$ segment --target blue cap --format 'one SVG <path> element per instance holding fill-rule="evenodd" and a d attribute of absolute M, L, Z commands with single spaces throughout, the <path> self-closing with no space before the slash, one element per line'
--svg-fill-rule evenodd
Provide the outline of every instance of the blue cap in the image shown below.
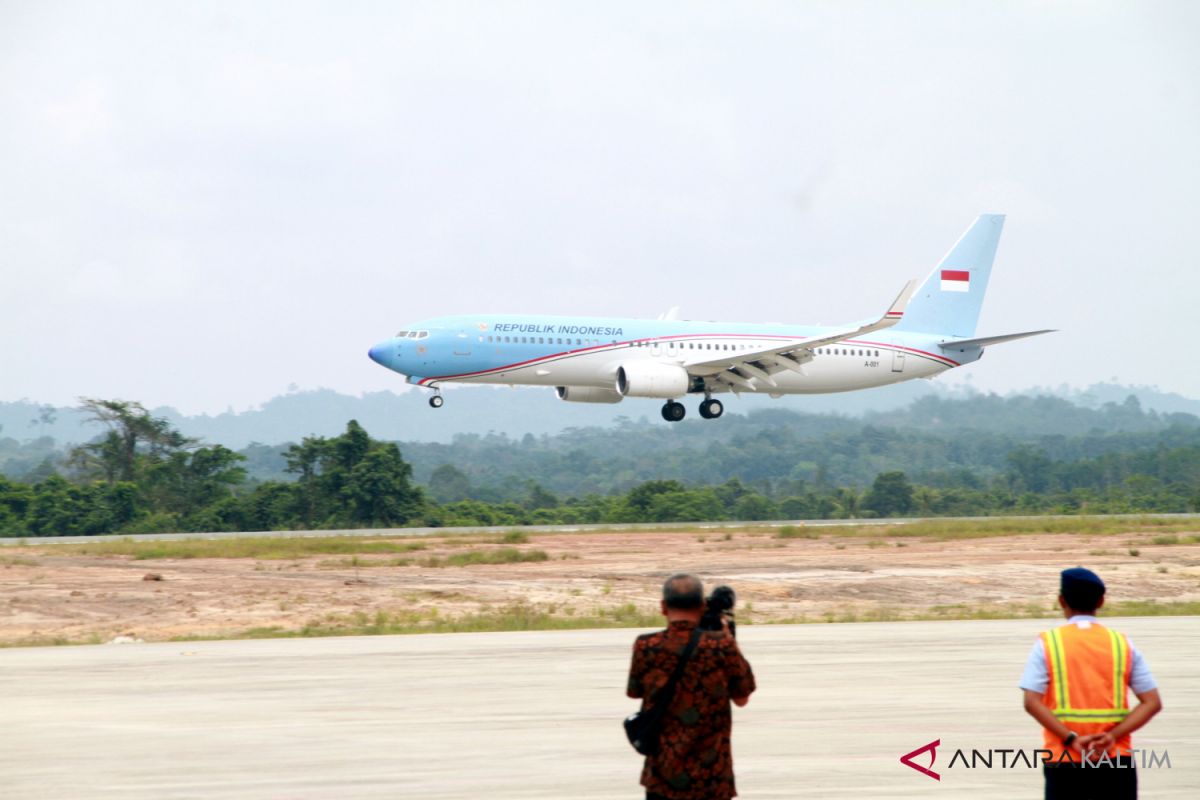
<path fill-rule="evenodd" d="M 1061 571 L 1061 594 L 1071 607 L 1082 610 L 1092 610 L 1105 593 L 1106 588 L 1099 576 L 1090 570 L 1080 567 L 1076 567 Z"/>

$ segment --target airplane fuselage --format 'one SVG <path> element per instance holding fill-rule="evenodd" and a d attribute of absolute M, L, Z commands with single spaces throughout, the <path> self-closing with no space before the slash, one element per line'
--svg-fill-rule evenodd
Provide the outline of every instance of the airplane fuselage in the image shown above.
<path fill-rule="evenodd" d="M 845 392 L 932 376 L 981 358 L 984 347 L 1050 332 L 1046 330 L 973 338 L 1004 219 L 1001 215 L 986 214 L 979 217 L 923 282 L 909 281 L 881 317 L 837 328 L 796 325 L 490 314 L 442 317 L 420 322 L 371 348 L 369 356 L 381 365 L 407 376 L 410 383 L 435 390 L 430 405 L 442 406 L 439 385 L 450 382 L 553 386 L 563 401 L 616 404 L 628 396 L 666 399 L 661 415 L 674 423 L 686 416 L 678 397 L 703 393 L 698 412 L 709 420 L 722 416 L 724 406 L 713 394 L 751 392 L 771 395 Z"/>
<path fill-rule="evenodd" d="M 684 321 L 485 314 L 436 318 L 413 324 L 401 335 L 375 345 L 370 357 L 388 368 L 407 376 L 410 383 L 428 387 L 446 382 L 616 389 L 618 369 L 637 361 L 680 366 L 693 371 L 694 364 L 736 360 L 740 353 L 770 349 L 821 337 L 828 327 Z M 745 390 L 774 395 L 849 391 L 931 376 L 980 358 L 981 348 L 954 350 L 952 339 L 942 336 L 882 331 L 817 348 L 802 372 L 787 370 L 771 375 L 774 386 L 762 381 Z M 687 392 L 724 392 L 728 387 L 718 384 L 689 386 Z"/>

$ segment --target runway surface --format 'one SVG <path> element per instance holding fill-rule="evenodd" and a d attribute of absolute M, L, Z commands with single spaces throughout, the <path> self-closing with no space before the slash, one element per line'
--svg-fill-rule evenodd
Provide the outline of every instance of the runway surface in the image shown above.
<path fill-rule="evenodd" d="M 535 798 L 637 798 L 640 760 L 624 741 L 619 720 L 636 706 L 622 695 L 634 629 L 120 645 L 0 650 L 0 705 L 5 745 L 0 750 L 0 784 L 4 798 Z M 746 709 L 735 709 L 734 749 L 742 798 L 970 797 L 974 800 L 1041 796 L 1041 773 L 1024 767 L 990 769 L 949 766 L 955 750 L 1036 748 L 1041 732 L 1021 709 L 1017 678 L 1034 637 L 1046 620 L 744 626 L 739 637 L 761 687 Z M 1139 771 L 1142 798 L 1200 797 L 1200 618 L 1122 618 L 1111 623 L 1145 652 L 1164 697 L 1165 711 L 1135 738 L 1135 747 L 1168 752 L 1171 767 Z M 937 739 L 936 781 L 899 763 L 899 756 Z"/>

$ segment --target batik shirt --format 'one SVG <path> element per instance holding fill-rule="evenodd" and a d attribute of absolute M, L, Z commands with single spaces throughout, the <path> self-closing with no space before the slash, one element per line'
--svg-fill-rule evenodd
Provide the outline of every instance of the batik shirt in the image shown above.
<path fill-rule="evenodd" d="M 674 800 L 726 800 L 736 796 L 731 749 L 731 698 L 749 696 L 756 688 L 751 668 L 740 652 L 735 638 L 724 632 L 704 632 L 685 668 L 663 724 L 660 753 L 646 758 L 641 781 L 646 790 Z M 694 623 L 677 620 L 666 630 L 640 636 L 635 642 L 627 692 L 631 698 L 643 698 L 643 710 L 649 710 L 652 695 L 667 683 L 688 643 Z"/>

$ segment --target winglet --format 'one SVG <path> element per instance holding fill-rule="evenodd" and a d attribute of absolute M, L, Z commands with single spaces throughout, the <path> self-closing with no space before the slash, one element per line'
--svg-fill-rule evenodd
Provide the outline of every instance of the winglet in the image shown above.
<path fill-rule="evenodd" d="M 914 279 L 907 282 L 900 293 L 884 315 L 884 319 L 897 321 L 901 319 L 908 304 L 918 288 L 918 281 Z"/>

